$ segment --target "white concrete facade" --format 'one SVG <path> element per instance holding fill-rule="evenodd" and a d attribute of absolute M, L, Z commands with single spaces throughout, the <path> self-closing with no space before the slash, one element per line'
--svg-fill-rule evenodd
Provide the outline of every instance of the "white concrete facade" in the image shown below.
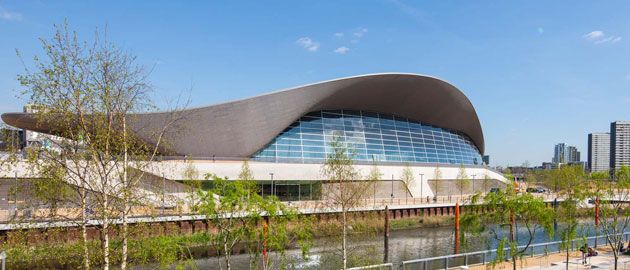
<path fill-rule="evenodd" d="M 237 179 L 243 165 L 242 161 L 219 161 L 215 162 L 209 161 L 163 161 L 157 166 L 151 166 L 155 169 L 151 173 L 172 180 L 183 180 L 185 170 L 191 166 L 196 169 L 201 180 L 207 174 L 212 174 L 230 179 Z M 321 175 L 322 164 L 277 163 L 249 161 L 249 166 L 254 178 L 258 180 L 271 180 L 271 173 L 273 173 L 273 179 L 278 181 L 287 180 L 327 180 Z M 435 179 L 436 165 L 410 165 L 415 178 L 409 188 L 412 197 L 434 196 L 428 181 Z M 483 167 L 464 167 L 468 179 L 473 179 L 473 175 L 476 180 L 483 179 L 485 175 L 490 179 L 508 182 L 501 174 Z M 401 165 L 379 165 L 378 168 L 382 175 L 382 180 L 399 180 L 405 167 Z M 439 169 L 442 175 L 440 179 L 457 179 L 460 170 L 459 166 L 440 166 Z M 373 165 L 353 165 L 364 177 L 368 175 Z"/>

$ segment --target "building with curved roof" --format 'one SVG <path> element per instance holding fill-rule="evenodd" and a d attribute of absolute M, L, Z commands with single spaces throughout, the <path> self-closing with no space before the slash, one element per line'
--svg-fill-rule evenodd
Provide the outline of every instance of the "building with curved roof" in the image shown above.
<path fill-rule="evenodd" d="M 461 167 L 469 171 L 473 178 L 481 179 L 483 175 L 499 180 L 505 180 L 502 176 L 484 167 L 482 162 L 485 146 L 481 125 L 473 105 L 463 93 L 450 83 L 430 76 L 401 73 L 386 73 L 356 76 L 315 83 L 234 101 L 181 111 L 185 116 L 176 126 L 166 131 L 165 143 L 160 151 L 166 156 L 185 156 L 204 172 L 220 173 L 233 179 L 238 173 L 237 161 L 249 159 L 256 179 L 299 181 L 322 181 L 318 169 L 332 150 L 330 144 L 336 138 L 351 150 L 353 158 L 360 167 L 372 164 L 388 166 L 393 180 L 403 166 L 411 166 L 420 177 L 429 180 L 437 167 L 442 169 L 443 179 L 455 179 Z M 153 143 L 151 134 L 160 129 L 169 118 L 170 112 L 135 114 L 129 121 L 136 135 L 147 143 Z M 6 113 L 1 116 L 4 122 L 16 127 L 54 134 L 54 123 L 39 126 L 31 114 L 23 113 Z M 418 185 L 427 187 L 409 188 L 412 196 L 434 195 L 427 182 Z M 174 160 L 171 170 L 177 172 L 183 170 Z M 182 177 L 173 172 L 166 178 L 176 180 Z"/>

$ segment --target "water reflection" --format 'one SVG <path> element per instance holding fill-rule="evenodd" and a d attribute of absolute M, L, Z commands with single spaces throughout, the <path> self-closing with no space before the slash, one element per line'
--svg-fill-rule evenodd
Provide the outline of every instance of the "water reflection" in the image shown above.
<path fill-rule="evenodd" d="M 392 231 L 390 235 L 390 262 L 399 263 L 405 260 L 434 257 L 453 254 L 454 248 L 454 229 L 451 225 L 446 227 L 426 228 Z M 331 248 L 333 239 L 320 239 L 316 241 L 308 260 L 302 260 L 300 250 L 289 250 L 287 254 L 289 259 L 289 269 L 338 269 L 341 263 L 336 249 Z M 381 263 L 383 259 L 383 235 L 373 235 L 353 238 L 349 245 L 355 259 L 349 260 L 349 267 L 371 263 Z M 460 247 L 461 252 L 470 252 L 491 249 L 495 248 L 498 240 L 489 236 L 468 238 L 468 244 Z M 246 255 L 234 255 L 232 261 L 233 269 L 249 269 L 250 256 Z M 219 269 L 216 257 L 195 260 L 195 264 L 201 269 Z M 540 243 L 558 240 L 557 234 L 550 238 L 542 228 L 536 231 L 533 243 Z M 526 228 L 521 224 L 516 232 L 520 244 L 526 244 L 528 238 Z M 592 223 L 584 222 L 580 229 L 590 236 L 594 235 Z M 135 269 L 153 269 L 153 267 L 146 265 Z M 277 261 L 277 254 L 272 254 L 272 258 Z M 561 226 L 556 230 L 562 230 Z"/>

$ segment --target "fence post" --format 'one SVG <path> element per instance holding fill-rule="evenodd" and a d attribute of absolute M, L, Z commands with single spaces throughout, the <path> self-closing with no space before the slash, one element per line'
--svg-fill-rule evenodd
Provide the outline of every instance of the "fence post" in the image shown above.
<path fill-rule="evenodd" d="M 466 265 L 464 266 L 468 266 L 468 256 L 466 253 L 465 257 L 464 261 L 465 260 L 464 264 Z"/>
<path fill-rule="evenodd" d="M 448 258 L 449 257 L 445 258 L 445 269 L 448 269 Z"/>
<path fill-rule="evenodd" d="M 482 258 L 482 262 L 484 266 L 486 263 L 486 252 L 484 252 Z"/>

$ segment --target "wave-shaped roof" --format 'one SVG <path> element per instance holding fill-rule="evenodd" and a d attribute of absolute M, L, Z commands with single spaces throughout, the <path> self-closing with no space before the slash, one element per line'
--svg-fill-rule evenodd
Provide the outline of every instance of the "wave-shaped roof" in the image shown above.
<path fill-rule="evenodd" d="M 183 111 L 184 118 L 166 132 L 164 138 L 166 143 L 162 150 L 171 154 L 204 157 L 229 157 L 248 158 L 266 145 L 288 126 L 303 115 L 311 111 L 346 109 L 380 112 L 400 116 L 424 123 L 463 132 L 470 137 L 482 154 L 485 148 L 483 134 L 477 114 L 469 99 L 459 90 L 448 82 L 433 77 L 415 74 L 394 73 L 364 75 L 338 79 L 311 84 L 220 104 L 190 109 Z M 134 115 L 129 121 L 131 127 L 139 137 L 149 143 L 153 142 L 152 134 L 161 129 L 172 116 L 171 112 L 158 112 Z M 37 124 L 32 115 L 21 113 L 4 113 L 1 118 L 5 123 L 17 127 L 43 132 L 50 132 L 49 128 Z"/>

